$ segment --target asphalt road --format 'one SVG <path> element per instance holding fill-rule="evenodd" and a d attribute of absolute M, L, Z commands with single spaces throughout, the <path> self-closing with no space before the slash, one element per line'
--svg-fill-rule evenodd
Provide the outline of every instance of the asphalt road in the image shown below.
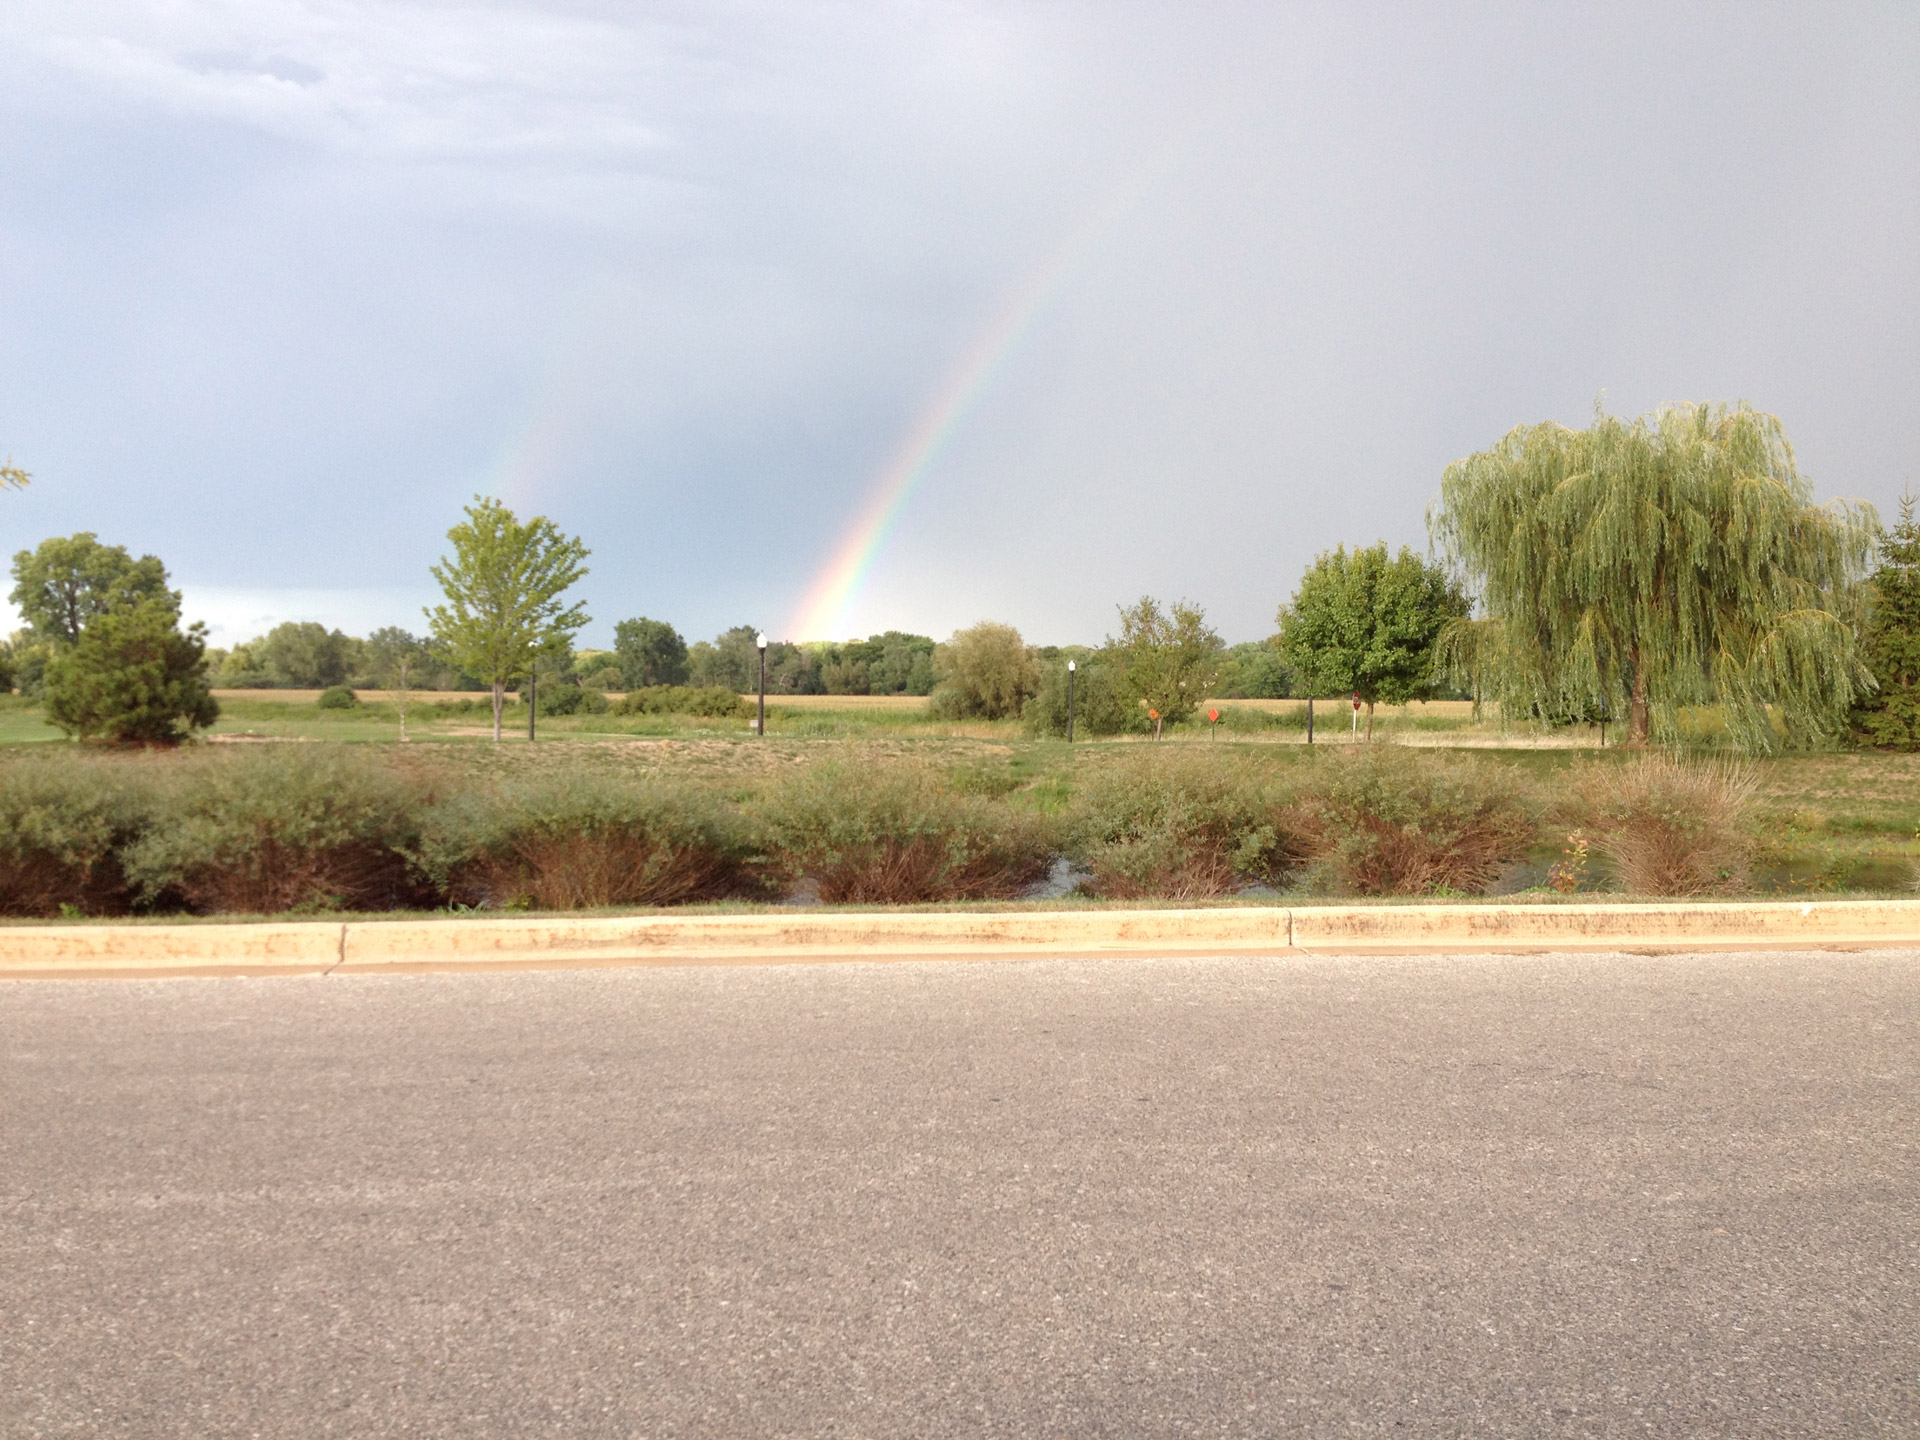
<path fill-rule="evenodd" d="M 1920 1433 L 1920 954 L 935 963 L 434 976 L 0 984 L 0 1435 L 161 1437 L 458 1436 L 1912 1436 Z"/>

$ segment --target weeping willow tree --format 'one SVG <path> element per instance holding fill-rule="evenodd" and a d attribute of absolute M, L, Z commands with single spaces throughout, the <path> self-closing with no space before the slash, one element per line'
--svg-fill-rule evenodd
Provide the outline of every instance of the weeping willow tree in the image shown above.
<path fill-rule="evenodd" d="M 1447 467 L 1438 509 L 1428 519 L 1436 540 L 1477 589 L 1483 616 L 1456 624 L 1443 636 L 1438 657 L 1453 681 L 1502 700 L 1512 713 L 1626 715 L 1629 745 L 1677 741 L 1679 710 L 1717 703 L 1734 743 L 1748 751 L 1827 740 L 1841 732 L 1850 703 L 1874 682 L 1855 651 L 1853 608 L 1880 527 L 1872 507 L 1841 502 L 1816 506 L 1778 418 L 1742 405 L 1678 405 L 1630 422 L 1600 412 L 1585 431 L 1550 423 L 1515 428 L 1496 446 Z"/>

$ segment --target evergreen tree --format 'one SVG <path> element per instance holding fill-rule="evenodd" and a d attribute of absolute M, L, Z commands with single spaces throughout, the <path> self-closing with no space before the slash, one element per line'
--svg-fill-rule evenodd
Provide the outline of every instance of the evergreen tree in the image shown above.
<path fill-rule="evenodd" d="M 218 706 L 210 692 L 205 661 L 204 626 L 197 623 L 182 633 L 171 597 L 160 596 L 96 614 L 87 623 L 75 645 L 59 650 L 47 664 L 45 683 L 46 719 L 78 739 L 97 738 L 129 743 L 175 743 L 218 719 Z"/>
<path fill-rule="evenodd" d="M 1899 520 L 1882 542 L 1880 566 L 1870 578 L 1862 657 L 1877 682 L 1877 693 L 1855 706 L 1850 717 L 1854 734 L 1869 744 L 1904 750 L 1920 749 L 1920 525 L 1914 518 L 1915 497 L 1909 492 L 1901 497 Z"/>

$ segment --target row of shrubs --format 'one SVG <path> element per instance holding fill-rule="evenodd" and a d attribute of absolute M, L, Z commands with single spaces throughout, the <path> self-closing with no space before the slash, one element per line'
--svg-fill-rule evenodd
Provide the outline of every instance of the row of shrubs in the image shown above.
<path fill-rule="evenodd" d="M 902 903 L 1014 897 L 1030 891 L 1064 858 L 1081 872 L 1084 892 L 1110 898 L 1198 899 L 1296 883 L 1325 895 L 1481 894 L 1512 864 L 1577 827 L 1579 865 L 1597 864 L 1594 880 L 1646 894 L 1702 894 L 1742 888 L 1750 845 L 1746 783 L 1737 771 L 1650 760 L 1627 766 L 1591 765 L 1549 796 L 1512 765 L 1381 746 L 1331 752 L 1307 764 L 1271 765 L 1240 755 L 1141 747 L 1090 769 L 1073 792 L 1019 790 L 1010 773 L 905 760 L 817 763 L 751 792 L 605 771 L 587 760 L 488 780 L 414 753 L 316 744 L 132 755 L 38 752 L 0 764 L 0 913 L 21 916 L 394 910 L 450 906 L 561 909 L 779 897 L 805 884 L 825 903 Z"/>

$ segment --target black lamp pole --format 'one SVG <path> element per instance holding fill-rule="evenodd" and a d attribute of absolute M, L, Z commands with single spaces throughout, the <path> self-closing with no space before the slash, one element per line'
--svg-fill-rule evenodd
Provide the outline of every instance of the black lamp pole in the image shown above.
<path fill-rule="evenodd" d="M 767 635 L 759 633 L 756 638 L 759 657 L 758 690 L 758 707 L 756 731 L 759 736 L 765 737 L 766 653 L 768 642 Z"/>
<path fill-rule="evenodd" d="M 1314 743 L 1314 701 L 1310 694 L 1307 700 L 1307 708 L 1306 712 L 1307 722 L 1306 730 L 1307 742 L 1310 746 Z"/>
<path fill-rule="evenodd" d="M 527 686 L 528 716 L 528 737 L 530 742 L 534 741 L 537 707 L 537 661 L 530 667 Z"/>
<path fill-rule="evenodd" d="M 1069 660 L 1067 668 L 1068 680 L 1067 742 L 1071 744 L 1074 739 L 1074 695 L 1076 664 L 1074 660 Z"/>

